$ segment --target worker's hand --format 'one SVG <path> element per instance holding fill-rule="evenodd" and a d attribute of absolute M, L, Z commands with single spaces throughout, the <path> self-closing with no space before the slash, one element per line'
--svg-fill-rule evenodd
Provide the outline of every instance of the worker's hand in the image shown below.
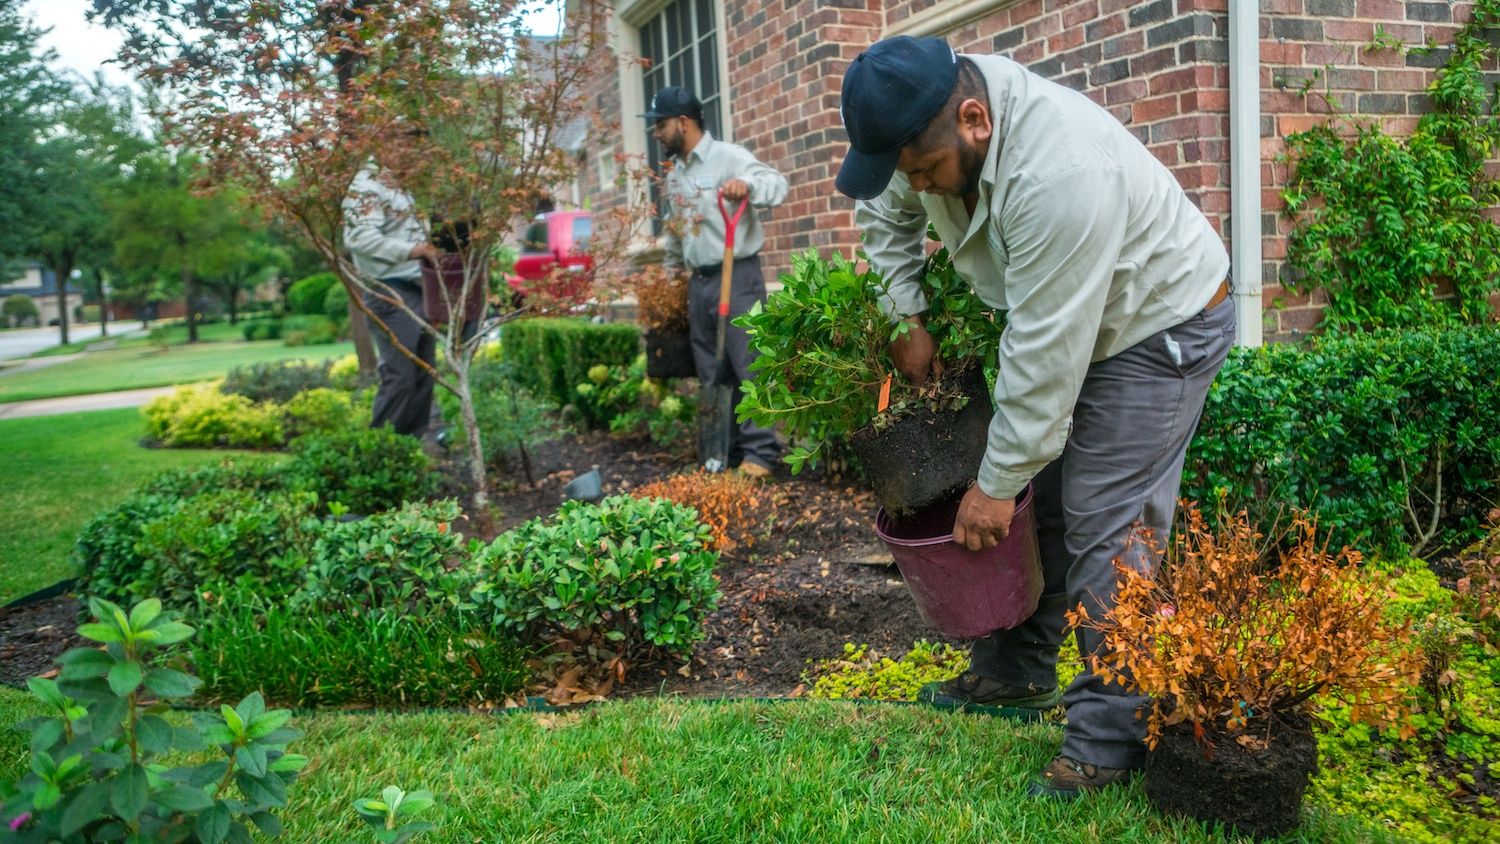
<path fill-rule="evenodd" d="M 750 187 L 746 182 L 737 178 L 724 182 L 720 189 L 723 198 L 728 202 L 737 203 L 748 198 L 750 194 Z"/>
<path fill-rule="evenodd" d="M 413 246 L 409 253 L 409 258 L 419 260 L 426 260 L 433 264 L 437 263 L 441 253 L 434 245 L 428 242 L 420 242 Z"/>
<path fill-rule="evenodd" d="M 977 484 L 969 489 L 961 502 L 953 529 L 954 541 L 972 551 L 993 547 L 1007 536 L 1015 508 L 1015 499 L 998 499 L 989 497 Z"/>
<path fill-rule="evenodd" d="M 929 376 L 940 377 L 943 371 L 943 365 L 936 355 L 937 347 L 933 337 L 926 331 L 920 316 L 905 318 L 910 328 L 891 342 L 889 352 L 898 370 L 917 387 L 923 386 Z"/>

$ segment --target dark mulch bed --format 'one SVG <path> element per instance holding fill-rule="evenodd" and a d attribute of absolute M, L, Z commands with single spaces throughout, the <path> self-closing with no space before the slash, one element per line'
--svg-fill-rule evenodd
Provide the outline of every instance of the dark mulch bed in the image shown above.
<path fill-rule="evenodd" d="M 844 642 L 867 644 L 879 654 L 897 656 L 919 639 L 941 640 L 920 618 L 887 553 L 873 533 L 874 501 L 868 494 L 837 480 L 806 474 L 793 478 L 783 470 L 772 482 L 780 495 L 775 520 L 753 545 L 723 554 L 718 572 L 723 598 L 706 623 L 707 635 L 686 665 L 670 662 L 634 666 L 616 695 L 671 694 L 694 696 L 781 696 L 795 692 L 809 661 L 840 656 Z M 692 466 L 690 460 L 642 441 L 626 441 L 604 436 L 566 437 L 529 450 L 535 485 L 527 485 L 520 469 L 491 476 L 495 519 L 477 532 L 485 539 L 534 517 L 549 515 L 564 501 L 562 489 L 576 475 L 598 467 L 606 495 L 624 492 Z M 73 598 L 66 596 L 0 612 L 0 681 L 15 686 L 51 667 L 56 655 L 82 642 L 72 635 L 79 607 Z"/>

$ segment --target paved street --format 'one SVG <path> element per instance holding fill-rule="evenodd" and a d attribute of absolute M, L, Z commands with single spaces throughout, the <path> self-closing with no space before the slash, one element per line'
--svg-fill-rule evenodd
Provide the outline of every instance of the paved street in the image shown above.
<path fill-rule="evenodd" d="M 36 328 L 19 329 L 0 332 L 0 360 L 5 360 L 23 357 L 48 348 L 59 345 L 60 337 L 58 326 Z M 79 325 L 70 325 L 69 341 L 75 343 L 100 337 L 100 327 L 96 322 Z M 111 336 L 118 331 L 122 333 L 136 327 L 136 322 L 117 327 L 115 323 L 111 323 Z"/>

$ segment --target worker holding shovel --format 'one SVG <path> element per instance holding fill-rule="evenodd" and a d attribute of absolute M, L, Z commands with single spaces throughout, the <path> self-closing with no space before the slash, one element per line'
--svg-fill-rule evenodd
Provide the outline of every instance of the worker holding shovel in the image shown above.
<path fill-rule="evenodd" d="M 752 356 L 746 330 L 728 323 L 766 298 L 765 285 L 758 256 L 763 243 L 760 214 L 784 201 L 788 190 L 786 178 L 741 146 L 716 139 L 704 129 L 702 104 L 690 91 L 672 85 L 658 91 L 644 116 L 651 124 L 651 133 L 670 161 L 664 187 L 670 208 L 665 247 L 667 269 L 690 272 L 689 293 L 690 336 L 697 376 L 705 388 L 699 411 L 708 414 L 700 442 L 701 461 L 710 472 L 736 465 L 746 474 L 756 477 L 768 476 L 780 456 L 780 445 L 773 431 L 748 421 L 735 424 L 732 409 L 741 399 L 739 383 L 750 379 Z"/>
<path fill-rule="evenodd" d="M 958 56 L 941 38 L 897 37 L 880 41 L 854 59 L 845 73 L 841 94 L 842 118 L 852 145 L 835 182 L 855 203 L 870 262 L 889 282 L 887 312 L 910 323 L 891 348 L 897 368 L 917 384 L 940 371 L 933 342 L 920 321 L 927 304 L 918 283 L 925 234 L 931 222 L 958 271 L 984 302 L 1007 313 L 986 451 L 954 523 L 954 540 L 973 550 L 993 546 L 1007 534 L 1017 495 L 1032 483 L 1044 584 L 1040 605 L 1030 620 L 975 641 L 968 673 L 923 690 L 923 700 L 941 706 L 1049 707 L 1058 701 L 1056 665 L 1066 609 L 1082 603 L 1096 619 L 1112 605 L 1117 586 L 1114 558 L 1147 572 L 1160 562 L 1147 546 L 1126 543 L 1140 525 L 1165 540 L 1172 522 L 1186 452 L 1211 384 L 1233 341 L 1235 322 L 1227 278 L 1230 263 L 1221 238 L 1168 171 L 1124 126 L 1088 98 L 995 55 Z M 1068 718 L 1062 750 L 1029 787 L 1032 796 L 1068 798 L 1124 779 L 1143 764 L 1145 720 L 1136 713 L 1148 702 L 1084 669 L 1061 696 Z M 1080 629 L 1080 650 L 1097 654 L 1100 635 Z"/>

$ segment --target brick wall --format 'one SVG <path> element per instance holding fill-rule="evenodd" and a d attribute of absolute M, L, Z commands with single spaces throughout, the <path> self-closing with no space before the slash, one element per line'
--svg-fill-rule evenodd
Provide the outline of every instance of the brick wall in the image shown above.
<path fill-rule="evenodd" d="M 1227 0 L 1024 0 L 1001 5 L 981 18 L 942 33 L 958 51 L 1007 55 L 1038 73 L 1087 94 L 1118 118 L 1168 167 L 1226 240 L 1230 231 L 1229 116 Z M 727 51 L 736 140 L 789 177 L 790 198 L 768 218 L 765 260 L 769 278 L 786 269 L 790 252 L 808 248 L 851 251 L 859 241 L 852 223 L 852 205 L 832 184 L 847 143 L 837 115 L 839 87 L 847 62 L 879 37 L 907 26 L 935 0 L 907 0 L 893 4 L 863 0 L 778 0 L 765 3 L 727 4 Z M 1376 27 L 1412 46 L 1433 38 L 1443 43 L 1468 15 L 1471 3 L 1391 0 L 1262 0 L 1261 52 L 1264 273 L 1267 339 L 1292 338 L 1316 323 L 1319 301 L 1287 297 L 1280 286 L 1288 226 L 1280 213 L 1286 166 L 1276 163 L 1284 135 L 1327 120 L 1333 104 L 1344 114 L 1378 119 L 1393 132 L 1408 130 L 1427 106 L 1423 90 L 1445 53 L 1422 56 L 1362 48 L 1375 37 Z M 600 91 L 600 105 L 619 111 L 618 91 Z M 1317 73 L 1316 96 L 1298 96 L 1302 81 Z"/>

